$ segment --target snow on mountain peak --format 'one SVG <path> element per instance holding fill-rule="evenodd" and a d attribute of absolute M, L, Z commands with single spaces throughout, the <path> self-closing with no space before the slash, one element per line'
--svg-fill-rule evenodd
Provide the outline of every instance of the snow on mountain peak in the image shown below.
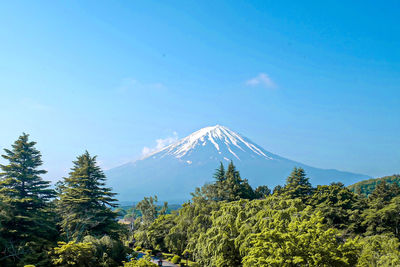
<path fill-rule="evenodd" d="M 179 159 L 190 156 L 195 151 L 207 148 L 210 155 L 214 153 L 209 149 L 215 150 L 213 152 L 220 158 L 226 159 L 227 157 L 232 159 L 232 158 L 240 160 L 240 154 L 243 155 L 244 153 L 249 154 L 253 157 L 261 157 L 267 159 L 273 159 L 267 155 L 256 145 L 250 142 L 250 141 L 224 126 L 218 125 L 203 128 L 158 151 L 157 151 L 146 157 L 154 156 L 158 154 L 162 157 L 169 155 Z"/>

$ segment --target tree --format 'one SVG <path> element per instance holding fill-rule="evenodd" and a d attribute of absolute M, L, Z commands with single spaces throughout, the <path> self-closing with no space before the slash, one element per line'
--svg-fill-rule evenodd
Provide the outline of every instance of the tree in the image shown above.
<path fill-rule="evenodd" d="M 23 263 L 25 258 L 37 255 L 34 251 L 39 253 L 44 251 L 56 234 L 55 224 L 52 220 L 53 216 L 51 210 L 50 201 L 54 196 L 56 192 L 49 188 L 50 182 L 42 180 L 41 176 L 47 172 L 38 168 L 42 165 L 41 154 L 35 147 L 36 142 L 29 141 L 29 135 L 24 133 L 14 143 L 11 149 L 4 149 L 5 153 L 2 157 L 8 162 L 6 165 L 0 164 L 0 200 L 3 205 L 7 207 L 6 214 L 0 218 L 2 227 L 0 229 L 0 235 L 4 240 L 4 247 L 2 253 L 3 257 L 0 256 L 0 264 L 7 265 L 4 262 L 11 260 Z"/>
<path fill-rule="evenodd" d="M 255 198 L 259 199 L 263 198 L 267 198 L 265 197 L 271 194 L 271 190 L 265 185 L 261 185 L 263 186 L 258 186 L 254 192 L 255 196 Z"/>
<path fill-rule="evenodd" d="M 226 172 L 225 179 L 221 184 L 220 189 L 221 200 L 233 201 L 241 199 L 254 199 L 254 191 L 248 183 L 247 179 L 242 179 L 239 172 L 234 165 L 232 161 L 231 161 Z"/>
<path fill-rule="evenodd" d="M 225 171 L 224 166 L 222 162 L 220 162 L 220 167 L 216 169 L 216 171 L 214 175 L 214 180 L 215 178 L 216 182 L 222 182 L 226 179 L 225 175 Z"/>
<path fill-rule="evenodd" d="M 219 167 L 214 174 L 215 182 L 210 184 L 206 184 L 200 188 L 196 188 L 194 193 L 192 195 L 194 199 L 203 198 L 207 200 L 216 201 L 233 201 L 241 199 L 254 199 L 255 195 L 253 190 L 249 184 L 247 179 L 242 179 L 239 172 L 231 161 L 226 172 L 222 163 L 221 162 Z"/>
<path fill-rule="evenodd" d="M 360 198 L 354 193 L 347 188 L 341 183 L 333 183 L 330 185 L 318 185 L 310 199 L 309 202 L 311 205 L 321 212 L 324 218 L 324 222 L 333 227 L 340 229 L 348 229 L 350 224 L 352 223 L 352 218 L 356 215 L 356 211 L 360 212 Z"/>
<path fill-rule="evenodd" d="M 353 266 L 356 264 L 359 247 L 357 240 L 348 240 L 345 242 L 340 239 L 337 230 L 330 228 L 323 224 L 323 218 L 320 213 L 310 214 L 311 209 L 307 209 L 299 214 L 294 213 L 289 220 L 280 218 L 277 213 L 274 217 L 272 224 L 274 228 L 264 228 L 261 233 L 250 234 L 248 242 L 250 245 L 243 259 L 243 266 Z"/>
<path fill-rule="evenodd" d="M 86 267 L 97 266 L 97 261 L 95 255 L 95 248 L 93 244 L 88 242 L 79 242 L 71 241 L 67 243 L 65 242 L 58 242 L 58 247 L 55 247 L 53 253 L 53 265 L 58 266 L 66 267 L 79 266 Z"/>
<path fill-rule="evenodd" d="M 168 203 L 165 201 L 163 207 L 159 208 L 157 205 L 158 198 L 155 195 L 154 197 L 150 196 L 151 197 L 146 197 L 142 200 L 136 205 L 136 209 L 140 211 L 141 216 L 135 220 L 135 225 L 136 230 L 134 236 L 136 240 L 138 245 L 149 248 L 150 247 L 157 242 L 149 239 L 149 235 L 148 230 L 155 220 L 161 215 L 165 215 L 167 211 L 168 207 Z"/>
<path fill-rule="evenodd" d="M 106 178 L 103 172 L 96 162 L 96 156 L 92 157 L 87 151 L 82 155 L 78 156 L 69 174 L 69 177 L 64 178 L 63 183 L 59 189 L 60 192 L 58 204 L 58 209 L 62 219 L 60 225 L 67 240 L 81 241 L 85 235 L 91 235 L 96 237 L 100 237 L 104 235 L 109 235 L 115 238 L 117 237 L 121 226 L 116 222 L 117 214 L 110 209 L 116 206 L 116 199 L 112 198 L 116 195 L 109 188 L 105 187 L 105 182 Z"/>
<path fill-rule="evenodd" d="M 398 239 L 392 236 L 388 235 L 377 235 L 373 236 L 367 237 L 362 241 L 362 250 L 359 257 L 358 261 L 357 266 L 361 267 L 368 266 L 400 266 L 400 252 L 399 250 L 400 244 Z"/>
<path fill-rule="evenodd" d="M 304 169 L 295 167 L 290 175 L 287 179 L 286 184 L 283 189 L 283 195 L 289 198 L 299 198 L 303 200 L 305 202 L 311 195 L 313 191 L 313 189 L 309 180 L 306 176 Z"/>

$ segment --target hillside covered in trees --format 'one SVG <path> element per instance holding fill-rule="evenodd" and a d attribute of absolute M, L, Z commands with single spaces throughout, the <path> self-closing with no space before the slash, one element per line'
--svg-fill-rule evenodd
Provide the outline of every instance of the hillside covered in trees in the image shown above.
<path fill-rule="evenodd" d="M 194 266 L 400 266 L 400 216 L 400 188 L 396 182 L 380 181 L 369 194 L 345 187 L 341 182 L 312 187 L 303 168 L 295 168 L 284 184 L 271 189 L 264 185 L 253 189 L 231 162 L 226 169 L 222 162 L 215 172 L 213 182 L 194 189 L 191 200 L 185 203 L 179 210 L 169 211 L 167 202 L 160 206 L 157 197 L 147 196 L 127 213 L 119 214 L 115 194 L 105 186 L 106 178 L 96 161 L 96 157 L 86 152 L 73 160 L 70 174 L 59 182 L 54 190 L 40 177 L 47 172 L 41 169 L 41 155 L 27 134 L 23 134 L 2 156 L 7 163 L 0 165 L 0 266 L 154 266 L 154 257 L 162 257 L 178 264 Z M 124 220 L 118 221 L 120 215 L 126 216 Z"/>
<path fill-rule="evenodd" d="M 363 194 L 367 196 L 371 194 L 374 191 L 378 184 L 382 182 L 386 182 L 387 184 L 391 184 L 396 183 L 400 186 L 400 175 L 394 175 L 390 176 L 386 176 L 381 178 L 370 179 L 361 181 L 347 187 L 354 192 L 359 194 Z"/>

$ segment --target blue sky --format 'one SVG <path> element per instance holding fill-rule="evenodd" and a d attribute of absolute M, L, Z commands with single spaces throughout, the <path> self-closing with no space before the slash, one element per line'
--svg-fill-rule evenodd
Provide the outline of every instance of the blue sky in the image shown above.
<path fill-rule="evenodd" d="M 0 148 L 8 147 L 23 132 L 30 133 L 42 152 L 49 179 L 55 181 L 67 173 L 73 159 L 86 149 L 97 155 L 102 166 L 108 168 L 139 158 L 143 150 L 151 150 L 157 145 L 186 135 L 205 126 L 222 124 L 246 136 L 273 153 L 317 167 L 330 168 L 381 176 L 400 172 L 400 23 L 398 13 L 400 2 L 396 1 L 146 1 L 10 1 L 2 4 L 0 11 L 0 111 L 1 117 Z"/>

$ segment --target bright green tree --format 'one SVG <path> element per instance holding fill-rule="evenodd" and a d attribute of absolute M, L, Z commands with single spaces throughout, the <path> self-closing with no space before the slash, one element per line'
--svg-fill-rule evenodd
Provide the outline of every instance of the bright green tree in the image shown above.
<path fill-rule="evenodd" d="M 67 243 L 65 242 L 59 242 L 57 247 L 54 248 L 53 253 L 53 262 L 54 266 L 69 267 L 77 266 L 86 267 L 98 266 L 97 264 L 97 260 L 95 256 L 95 248 L 93 244 L 89 242 L 79 242 L 71 241 Z"/>
<path fill-rule="evenodd" d="M 117 206 L 114 199 L 115 193 L 105 186 L 106 177 L 96 161 L 96 156 L 92 157 L 87 151 L 82 155 L 78 156 L 69 174 L 69 177 L 64 178 L 63 183 L 59 188 L 60 194 L 59 193 L 58 209 L 62 219 L 60 225 L 67 240 L 81 241 L 84 236 L 89 235 L 100 237 L 104 235 L 109 235 L 116 239 L 121 228 L 116 219 L 118 214 L 110 209 Z"/>
<path fill-rule="evenodd" d="M 400 266 L 400 243 L 398 239 L 392 236 L 388 235 L 376 235 L 374 236 L 366 237 L 362 242 L 362 250 L 359 257 L 357 265 L 359 267 L 376 267 L 374 266 L 391 267 Z"/>
<path fill-rule="evenodd" d="M 14 143 L 11 149 L 4 149 L 5 153 L 2 157 L 8 162 L 5 164 L 0 164 L 0 200 L 6 208 L 6 214 L 0 218 L 0 235 L 5 242 L 3 243 L 4 247 L 2 253 L 3 257 L 0 256 L 0 265 L 5 264 L 11 260 L 22 265 L 24 261 L 36 260 L 40 262 L 45 255 L 40 256 L 36 254 L 44 251 L 56 234 L 55 227 L 54 216 L 51 212 L 50 199 L 54 197 L 55 192 L 49 188 L 50 182 L 42 180 L 41 176 L 47 172 L 38 168 L 42 165 L 41 154 L 35 147 L 36 142 L 29 141 L 29 135 L 24 133 Z M 36 256 L 40 257 L 35 259 Z"/>
<path fill-rule="evenodd" d="M 357 258 L 360 248 L 357 240 L 348 240 L 345 242 L 341 240 L 337 230 L 330 228 L 323 224 L 323 218 L 320 213 L 309 215 L 311 209 L 307 209 L 299 214 L 294 213 L 289 220 L 280 217 L 278 212 L 274 217 L 271 224 L 260 233 L 250 234 L 247 242 L 250 244 L 246 254 L 243 259 L 243 266 L 353 266 L 357 263 Z"/>

